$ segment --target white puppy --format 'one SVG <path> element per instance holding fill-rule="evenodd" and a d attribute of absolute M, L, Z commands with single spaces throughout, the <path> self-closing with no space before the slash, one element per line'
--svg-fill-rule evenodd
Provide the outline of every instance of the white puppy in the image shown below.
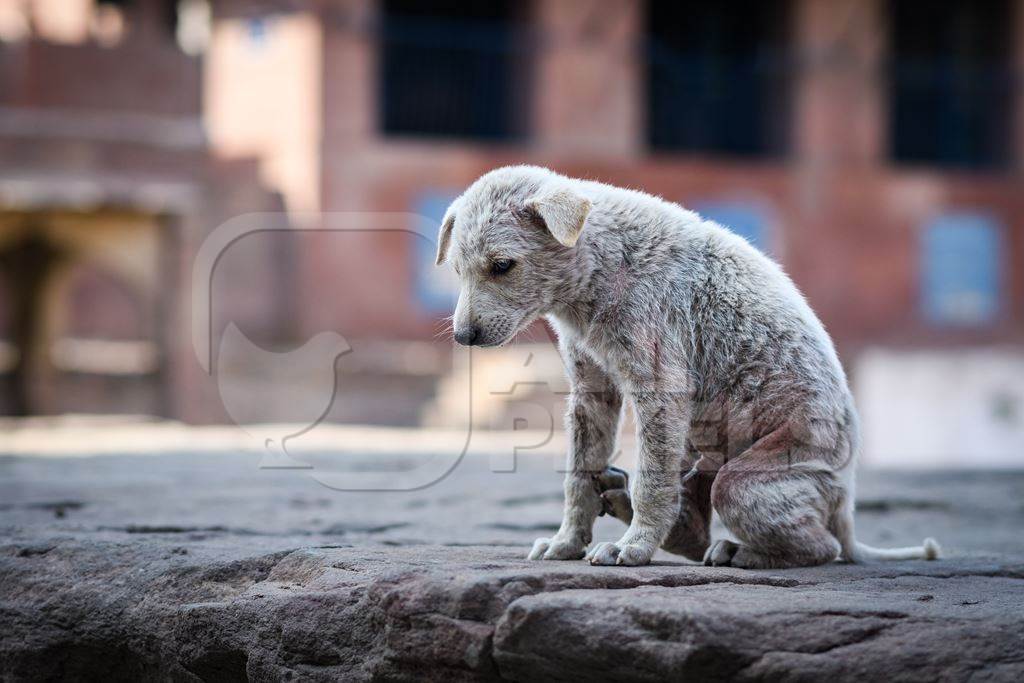
<path fill-rule="evenodd" d="M 538 167 L 508 167 L 485 174 L 451 204 L 440 230 L 437 263 L 450 262 L 460 278 L 461 290 L 454 318 L 454 335 L 459 344 L 501 346 L 541 315 L 555 328 L 573 387 L 567 422 L 571 436 L 563 523 L 554 537 L 536 540 L 530 559 L 580 559 L 587 553 L 596 516 L 608 510 L 630 525 L 619 542 L 598 544 L 588 552 L 591 564 L 647 564 L 658 547 L 712 564 L 756 568 L 813 565 L 836 560 L 935 558 L 939 549 L 930 538 L 922 546 L 882 551 L 856 542 L 853 529 L 853 467 L 859 444 L 857 416 L 842 368 L 823 326 L 779 266 L 731 232 L 679 206 L 640 192 L 565 177 Z M 637 419 L 638 469 L 627 494 L 620 471 L 609 468 L 624 400 L 632 404 Z M 712 505 L 740 543 L 722 540 L 710 546 L 708 529 Z"/>

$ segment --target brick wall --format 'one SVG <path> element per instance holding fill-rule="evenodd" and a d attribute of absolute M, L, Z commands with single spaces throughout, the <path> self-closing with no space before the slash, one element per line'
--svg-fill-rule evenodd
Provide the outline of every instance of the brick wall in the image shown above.
<path fill-rule="evenodd" d="M 1024 261 L 1024 208 L 1016 169 L 971 173 L 891 165 L 887 159 L 885 63 L 888 47 L 883 3 L 848 0 L 801 0 L 792 7 L 795 56 L 791 151 L 781 159 L 742 161 L 679 153 L 652 153 L 644 148 L 640 50 L 643 2 L 591 3 L 564 0 L 540 0 L 532 5 L 531 25 L 541 33 L 534 52 L 534 110 L 527 139 L 503 144 L 387 137 L 376 126 L 377 4 L 366 0 L 336 3 L 336 15 L 325 23 L 322 194 L 325 211 L 370 210 L 408 211 L 424 191 L 457 192 L 489 168 L 508 163 L 538 163 L 572 174 L 641 188 L 691 206 L 724 200 L 752 203 L 764 208 L 779 258 L 817 309 L 842 348 L 852 351 L 874 342 L 900 345 L 981 343 L 1024 340 L 1024 282 L 1016 265 Z M 394 293 L 413 292 L 408 240 L 367 236 L 318 242 L 305 257 L 307 293 L 329 284 L 340 292 L 355 291 L 368 279 L 382 283 L 374 296 L 337 307 L 311 307 L 302 312 L 306 333 L 327 328 L 374 336 L 430 338 L 437 320 L 418 311 L 411 294 L 404 300 Z M 921 234 L 928 222 L 942 213 L 977 210 L 992 214 L 1003 228 L 1001 311 L 992 322 L 967 328 L 935 326 L 923 318 L 920 285 Z M 600 20 L 614 14 L 620 21 Z"/>

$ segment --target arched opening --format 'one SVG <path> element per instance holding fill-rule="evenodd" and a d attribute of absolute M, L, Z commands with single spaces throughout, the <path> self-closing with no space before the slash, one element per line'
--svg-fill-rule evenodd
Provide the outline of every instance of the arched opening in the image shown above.
<path fill-rule="evenodd" d="M 73 264 L 61 275 L 57 293 L 59 309 L 49 349 L 49 359 L 55 372 L 56 395 L 52 403 L 56 412 L 106 412 L 155 414 L 160 410 L 155 382 L 160 364 L 156 338 L 155 306 L 148 302 L 148 294 L 132 287 L 129 281 L 91 262 L 82 260 Z"/>
<path fill-rule="evenodd" d="M 88 213 L 56 212 L 0 212 L 0 336 L 0 415 L 51 415 L 69 412 L 159 414 L 166 413 L 166 393 L 161 386 L 166 340 L 161 334 L 161 315 L 166 312 L 159 284 L 162 274 L 158 221 L 148 216 L 125 212 L 109 211 Z"/>

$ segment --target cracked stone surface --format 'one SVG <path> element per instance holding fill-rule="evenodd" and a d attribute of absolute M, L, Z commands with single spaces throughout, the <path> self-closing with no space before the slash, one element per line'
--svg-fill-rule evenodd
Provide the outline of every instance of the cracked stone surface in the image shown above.
<path fill-rule="evenodd" d="M 663 553 L 648 567 L 593 567 L 581 562 L 528 562 L 523 558 L 534 538 L 556 529 L 561 514 L 560 476 L 547 458 L 521 458 L 516 473 L 491 473 L 486 456 L 469 457 L 448 477 L 427 489 L 405 493 L 341 493 L 322 487 L 302 471 L 260 471 L 252 455 L 180 454 L 157 457 L 0 458 L 0 680 L 50 679 L 161 680 L 710 680 L 1020 680 L 1024 664 L 1024 473 L 864 472 L 860 477 L 859 537 L 878 545 L 912 545 L 930 533 L 942 542 L 947 556 L 939 561 L 758 571 L 702 567 Z M 317 467 L 365 468 L 366 460 L 323 453 Z M 618 521 L 602 517 L 594 540 L 615 540 L 623 528 Z"/>

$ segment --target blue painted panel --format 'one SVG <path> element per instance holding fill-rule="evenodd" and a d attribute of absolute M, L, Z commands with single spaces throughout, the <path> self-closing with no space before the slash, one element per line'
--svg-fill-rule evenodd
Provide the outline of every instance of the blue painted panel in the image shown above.
<path fill-rule="evenodd" d="M 702 202 L 694 205 L 693 209 L 703 217 L 716 222 L 733 232 L 743 237 L 754 246 L 766 253 L 771 253 L 765 212 L 759 207 L 751 203 L 720 201 Z"/>
<path fill-rule="evenodd" d="M 979 325 L 995 320 L 1000 308 L 1000 249 L 1002 226 L 989 214 L 965 212 L 940 216 L 925 227 L 922 242 L 922 301 L 925 315 L 932 322 L 955 325 Z"/>
<path fill-rule="evenodd" d="M 250 47 L 254 49 L 261 49 L 266 46 L 268 34 L 268 22 L 266 18 L 262 17 L 251 17 L 246 22 Z"/>
<path fill-rule="evenodd" d="M 426 315 L 448 315 L 453 311 L 458 294 L 457 280 L 449 267 L 435 267 L 436 250 L 437 246 L 435 240 L 412 236 L 414 242 L 412 250 L 414 298 L 420 310 Z M 420 194 L 414 203 L 413 212 L 424 222 L 420 227 L 420 232 L 425 235 L 436 235 L 446 210 L 458 194 L 439 191 L 428 190 Z"/>

